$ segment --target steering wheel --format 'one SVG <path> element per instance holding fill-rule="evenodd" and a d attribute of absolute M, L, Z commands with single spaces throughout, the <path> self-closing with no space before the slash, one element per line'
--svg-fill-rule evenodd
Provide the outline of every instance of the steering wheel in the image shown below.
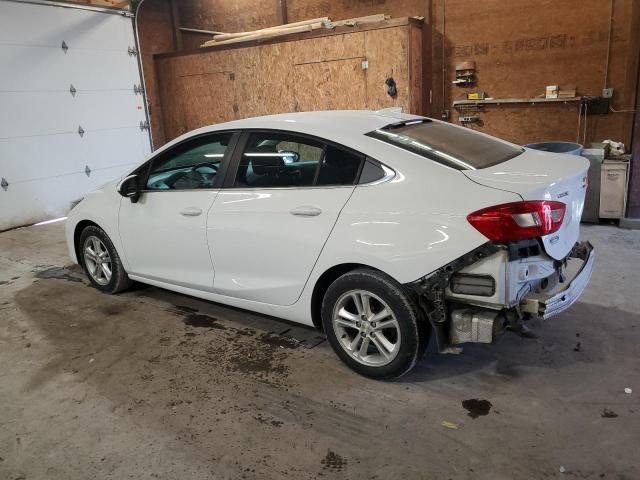
<path fill-rule="evenodd" d="M 218 166 L 215 164 L 211 162 L 202 162 L 193 166 L 191 169 L 192 172 L 197 172 L 197 170 L 203 167 L 208 167 L 214 170 L 215 174 L 218 170 Z"/>

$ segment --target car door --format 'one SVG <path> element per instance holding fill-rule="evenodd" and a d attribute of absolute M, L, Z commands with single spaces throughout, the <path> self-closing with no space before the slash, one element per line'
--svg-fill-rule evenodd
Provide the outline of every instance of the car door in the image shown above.
<path fill-rule="evenodd" d="M 192 288 L 211 290 L 213 284 L 214 272 L 206 236 L 206 224 L 209 211 L 219 191 L 233 144 L 237 138 L 237 134 L 228 132 L 201 135 L 179 144 L 160 154 L 138 172 L 141 178 L 142 194 L 135 204 L 126 198 L 122 199 L 119 215 L 119 230 L 126 258 L 130 266 L 129 273 L 133 275 Z"/>
<path fill-rule="evenodd" d="M 297 301 L 316 261 L 342 209 L 353 192 L 364 159 L 361 155 L 317 139 L 288 132 L 256 131 L 244 133 L 234 156 L 230 173 L 209 214 L 208 239 L 215 269 L 214 291 L 225 295 L 277 305 L 291 305 Z"/>

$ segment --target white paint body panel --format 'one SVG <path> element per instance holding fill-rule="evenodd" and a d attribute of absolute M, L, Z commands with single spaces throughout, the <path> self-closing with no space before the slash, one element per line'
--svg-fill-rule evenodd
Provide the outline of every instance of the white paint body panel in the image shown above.
<path fill-rule="evenodd" d="M 471 180 L 464 173 L 363 135 L 400 119 L 364 111 L 335 111 L 276 115 L 236 121 L 200 129 L 178 138 L 159 150 L 158 155 L 190 136 L 223 130 L 250 128 L 288 130 L 328 139 L 356 150 L 384 163 L 395 171 L 393 179 L 383 183 L 344 188 L 256 189 L 221 189 L 212 203 L 206 222 L 206 241 L 210 248 L 212 289 L 193 279 L 208 279 L 204 261 L 196 266 L 202 247 L 202 223 L 189 230 L 176 215 L 176 208 L 196 202 L 185 191 L 144 193 L 142 197 L 156 195 L 165 197 L 167 204 L 150 209 L 151 219 L 144 220 L 142 213 L 128 220 L 131 230 L 118 229 L 116 218 L 121 199 L 113 182 L 98 193 L 90 195 L 71 212 L 67 224 L 67 237 L 71 254 L 74 258 L 73 236 L 77 224 L 87 218 L 100 225 L 115 242 L 117 250 L 125 252 L 125 268 L 131 274 L 136 255 L 144 256 L 144 262 L 156 273 L 132 274 L 133 279 L 210 300 L 311 325 L 311 299 L 317 280 L 330 268 L 347 263 L 364 265 L 381 270 L 401 283 L 417 280 L 487 242 L 486 238 L 468 223 L 466 216 L 473 211 L 493 205 L 521 200 L 523 195 L 500 186 L 486 186 Z M 180 238 L 194 251 L 183 259 L 190 267 L 179 272 L 168 259 L 179 249 Z M 316 206 L 324 211 L 319 217 L 299 218 L 287 213 L 297 206 Z M 148 253 L 127 252 L 128 241 L 139 250 L 152 243 Z M 178 229 L 174 234 L 160 228 L 160 224 Z M 147 222 L 153 227 L 148 231 L 136 222 Z M 402 119 L 417 118 L 403 114 Z"/>
<path fill-rule="evenodd" d="M 0 135 L 0 175 L 10 184 L 6 190 L 0 189 L 0 230 L 66 214 L 72 201 L 110 180 L 120 176 L 142 160 L 150 151 L 149 132 L 140 130 L 140 122 L 146 120 L 142 95 L 134 93 L 133 86 L 141 84 L 137 58 L 129 55 L 127 49 L 135 44 L 131 18 L 116 14 L 50 5 L 40 5 L 0 0 Z M 71 84 L 77 90 L 74 97 L 70 92 Z M 82 138 L 78 133 L 79 125 L 85 131 Z M 66 53 L 61 47 L 63 40 L 68 46 Z M 87 165 L 91 171 L 88 177 L 85 171 Z"/>
<path fill-rule="evenodd" d="M 473 180 L 482 184 L 518 193 L 525 200 L 546 200 L 559 201 L 566 204 L 566 212 L 560 229 L 555 233 L 542 238 L 546 252 L 555 259 L 562 259 L 566 256 L 579 238 L 579 230 L 586 192 L 585 178 L 589 167 L 589 161 L 579 156 L 552 153 L 526 149 L 525 153 L 507 162 L 486 169 L 464 172 Z"/>
<path fill-rule="evenodd" d="M 279 305 L 291 305 L 298 299 L 318 257 L 343 207 L 355 187 L 297 189 L 285 188 L 261 189 L 232 189 L 222 190 L 210 212 L 208 226 L 208 237 L 216 273 L 214 291 L 220 294 Z M 321 213 L 316 216 L 295 216 L 290 212 L 299 207 L 320 209 Z"/>
<path fill-rule="evenodd" d="M 122 197 L 119 219 L 119 232 L 124 254 L 129 264 L 129 272 L 134 275 L 162 281 L 170 279 L 174 283 L 187 287 L 210 291 L 213 286 L 214 270 L 207 240 L 206 226 L 208 213 L 218 193 L 216 190 L 188 190 L 184 191 L 158 191 L 144 193 L 136 204 Z M 185 215 L 181 212 L 196 210 L 202 212 L 197 215 Z"/>

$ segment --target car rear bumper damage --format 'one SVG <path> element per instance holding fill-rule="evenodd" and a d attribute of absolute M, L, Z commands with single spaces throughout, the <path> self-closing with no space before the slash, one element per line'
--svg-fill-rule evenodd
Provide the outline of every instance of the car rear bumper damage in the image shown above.
<path fill-rule="evenodd" d="M 529 258 L 515 260 L 507 254 L 508 247 L 488 243 L 472 251 L 429 275 L 406 285 L 414 293 L 421 308 L 432 327 L 440 352 L 449 352 L 451 346 L 463 343 L 492 343 L 508 325 L 514 330 L 524 329 L 523 322 L 533 317 L 547 319 L 558 314 L 571 306 L 580 296 L 586 287 L 592 274 L 595 256 L 593 246 L 587 241 L 576 244 L 564 260 L 555 262 L 551 259 L 538 262 L 539 255 Z M 544 271 L 544 278 L 539 277 L 534 280 L 517 283 L 517 291 L 511 297 L 506 293 L 499 302 L 480 295 L 475 299 L 470 295 L 457 296 L 451 293 L 452 277 L 465 268 L 466 272 L 483 262 L 488 270 L 501 260 L 507 263 L 498 270 L 506 272 L 520 272 L 524 267 L 528 276 L 530 271 Z M 506 292 L 510 289 L 508 273 L 504 279 L 496 279 Z M 540 266 L 554 265 L 549 272 Z M 576 273 L 568 275 L 569 271 Z"/>
<path fill-rule="evenodd" d="M 570 307 L 580 296 L 586 287 L 591 277 L 594 263 L 595 255 L 593 246 L 587 241 L 576 244 L 567 258 L 574 260 L 583 261 L 577 273 L 563 288 L 556 292 L 548 295 L 535 294 L 531 294 L 524 298 L 520 306 L 521 312 L 542 318 L 547 319 L 560 313 Z"/>

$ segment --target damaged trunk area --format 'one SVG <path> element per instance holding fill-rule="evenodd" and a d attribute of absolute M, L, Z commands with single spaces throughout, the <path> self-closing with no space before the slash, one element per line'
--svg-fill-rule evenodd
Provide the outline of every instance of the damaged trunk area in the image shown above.
<path fill-rule="evenodd" d="M 505 244 L 487 243 L 426 276 L 407 285 L 414 295 L 433 330 L 440 353 L 450 353 L 455 345 L 466 343 L 493 343 L 504 329 L 523 331 L 526 320 L 533 318 L 547 319 L 563 311 L 576 301 L 588 283 L 593 268 L 594 254 L 592 245 L 588 242 L 577 242 L 567 256 L 559 261 L 548 255 L 538 238 Z"/>

